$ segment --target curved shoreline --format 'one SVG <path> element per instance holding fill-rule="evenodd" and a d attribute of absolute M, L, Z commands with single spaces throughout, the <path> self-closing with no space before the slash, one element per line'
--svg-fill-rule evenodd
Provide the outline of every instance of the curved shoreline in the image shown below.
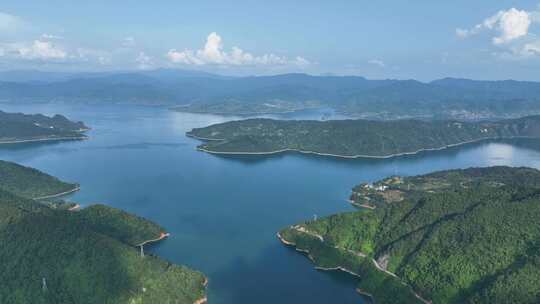
<path fill-rule="evenodd" d="M 187 132 L 184 134 L 188 137 L 196 139 L 203 141 L 222 141 L 226 139 L 209 138 L 201 137 L 192 134 L 188 132 Z"/>
<path fill-rule="evenodd" d="M 204 304 L 208 303 L 208 300 L 207 295 L 205 295 L 205 296 L 195 301 L 194 304 Z M 203 283 L 203 287 L 206 289 L 209 281 L 207 277 L 204 277 L 205 279 Z M 206 294 L 206 292 L 204 293 Z"/>
<path fill-rule="evenodd" d="M 55 194 L 44 196 L 32 198 L 35 200 L 47 199 L 52 198 L 64 196 L 80 190 L 80 186 L 76 186 L 76 187 L 70 190 L 63 192 Z"/>
<path fill-rule="evenodd" d="M 150 243 L 158 242 L 164 239 L 165 239 L 170 236 L 170 233 L 161 232 L 159 237 L 155 239 L 147 240 L 139 244 L 135 245 L 137 247 L 143 246 Z"/>
<path fill-rule="evenodd" d="M 206 296 L 202 298 L 195 301 L 194 304 L 206 304 L 207 302 L 207 298 Z"/>
<path fill-rule="evenodd" d="M 295 250 L 299 252 L 305 253 L 311 262 L 315 264 L 314 268 L 317 270 L 326 271 L 341 271 L 349 274 L 356 277 L 362 278 L 362 276 L 345 267 L 341 266 L 331 267 L 327 268 L 323 267 L 317 265 L 314 259 L 309 250 L 301 249 L 297 248 L 297 245 L 293 242 L 288 241 L 282 237 L 278 231 L 277 235 L 278 239 L 284 244 L 288 246 L 294 247 Z M 409 286 L 410 290 L 414 296 L 422 302 L 426 304 L 431 304 L 432 302 L 423 298 L 423 297 L 413 290 L 409 285 L 405 283 L 395 274 L 382 268 L 375 259 L 371 259 L 372 262 L 376 268 L 376 269 L 401 281 L 402 284 Z M 357 288 L 357 292 L 362 295 L 366 295 L 373 299 L 375 298 L 370 294 L 364 291 L 359 292 Z M 367 258 L 367 254 L 362 257 Z M 340 248 L 334 247 L 338 250 Z"/>
<path fill-rule="evenodd" d="M 197 150 L 211 154 L 224 155 L 267 155 L 278 154 L 288 152 L 295 152 L 305 154 L 312 154 L 322 156 L 328 156 L 337 158 L 354 159 L 362 158 L 371 159 L 387 159 L 395 157 L 410 155 L 415 155 L 419 153 L 433 151 L 439 151 L 458 146 L 474 143 L 490 140 L 506 139 L 529 138 L 537 138 L 539 137 L 523 136 L 514 136 L 510 137 L 489 137 L 466 141 L 454 144 L 451 144 L 436 148 L 424 148 L 411 152 L 404 152 L 381 156 L 360 154 L 356 155 L 342 155 L 295 149 L 288 148 L 266 152 L 236 152 L 214 151 L 203 148 L 198 145 Z M 225 139 L 206 139 L 194 136 L 189 136 L 194 138 L 203 140 L 220 141 Z"/>
<path fill-rule="evenodd" d="M 74 140 L 84 140 L 88 139 L 88 136 L 79 136 L 75 137 L 65 137 L 47 138 L 27 139 L 17 139 L 6 141 L 0 141 L 0 144 L 10 144 L 25 143 L 32 142 L 53 141 Z"/>

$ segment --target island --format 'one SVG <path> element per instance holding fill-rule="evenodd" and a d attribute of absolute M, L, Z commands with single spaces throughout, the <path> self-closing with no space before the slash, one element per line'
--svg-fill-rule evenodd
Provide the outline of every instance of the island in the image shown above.
<path fill-rule="evenodd" d="M 357 291 L 379 303 L 538 303 L 540 299 L 540 228 L 540 171 L 529 168 L 500 167 L 459 169 L 409 177 L 393 176 L 374 183 L 364 183 L 353 189 L 352 202 L 356 204 L 365 204 L 375 208 L 362 208 L 357 211 L 339 214 L 291 226 L 279 232 L 278 236 L 284 244 L 291 246 L 306 254 L 320 270 L 343 270 L 359 278 Z"/>
<path fill-rule="evenodd" d="M 198 146 L 198 150 L 216 154 L 273 154 L 291 151 L 328 156 L 351 158 L 386 158 L 432 150 L 438 150 L 446 148 L 489 139 L 493 139 L 540 136 L 540 116 L 529 116 L 524 118 L 479 122 L 467 122 L 451 120 L 436 120 L 432 121 L 412 120 L 379 121 L 363 120 L 332 120 L 328 121 L 253 119 L 226 122 L 192 130 L 186 135 L 207 142 Z"/>
<path fill-rule="evenodd" d="M 40 114 L 34 114 L 34 115 L 18 113 L 7 113 L 0 110 L 0 144 L 7 144 L 42 141 L 75 140 L 87 139 L 87 136 L 83 134 L 90 129 L 82 122 L 74 122 L 61 115 L 55 115 L 50 117 Z"/>
<path fill-rule="evenodd" d="M 77 184 L 67 183 L 37 170 L 9 162 L 0 161 L 0 245 L 0 259 L 2 267 L 0 274 L 0 302 L 5 303 L 174 303 L 199 304 L 206 303 L 206 277 L 201 273 L 180 265 L 173 264 L 144 251 L 144 247 L 170 236 L 163 227 L 145 219 L 118 209 L 99 204 L 80 209 L 78 204 L 47 199 L 79 189 Z"/>

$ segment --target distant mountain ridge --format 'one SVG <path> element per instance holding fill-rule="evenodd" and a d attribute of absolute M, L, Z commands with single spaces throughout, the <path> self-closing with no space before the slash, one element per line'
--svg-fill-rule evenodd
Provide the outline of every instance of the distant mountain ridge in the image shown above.
<path fill-rule="evenodd" d="M 177 107 L 177 111 L 229 114 L 253 114 L 287 112 L 317 107 L 328 107 L 352 116 L 379 119 L 414 118 L 450 118 L 467 119 L 508 118 L 540 113 L 540 82 L 506 80 L 498 81 L 486 81 L 452 78 L 446 78 L 429 82 L 422 82 L 414 80 L 371 80 L 357 76 L 318 76 L 296 73 L 266 76 L 231 77 L 202 72 L 168 69 L 158 69 L 149 71 L 89 73 L 52 73 L 29 71 L 0 72 L 0 100 L 4 102 L 47 101 L 144 104 Z"/>

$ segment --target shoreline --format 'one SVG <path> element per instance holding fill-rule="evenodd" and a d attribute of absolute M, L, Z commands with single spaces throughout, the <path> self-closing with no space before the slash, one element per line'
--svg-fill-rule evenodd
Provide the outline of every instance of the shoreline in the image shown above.
<path fill-rule="evenodd" d="M 190 138 L 192 138 L 203 141 L 222 141 L 226 139 L 221 139 L 209 138 L 201 137 L 191 134 L 188 132 L 186 132 L 185 135 Z"/>
<path fill-rule="evenodd" d="M 0 145 L 3 144 L 10 144 L 25 143 L 32 142 L 53 141 L 74 140 L 87 140 L 89 136 L 79 136 L 75 137 L 65 137 L 47 138 L 27 139 L 17 139 L 6 141 L 0 141 Z"/>
<path fill-rule="evenodd" d="M 199 145 L 196 149 L 210 154 L 223 155 L 267 155 L 278 154 L 288 152 L 295 152 L 305 154 L 312 154 L 322 156 L 328 156 L 337 158 L 354 159 L 364 158 L 367 159 L 387 159 L 395 157 L 410 155 L 415 155 L 424 152 L 445 150 L 446 149 L 458 146 L 474 143 L 490 140 L 529 138 L 537 138 L 539 137 L 523 136 L 513 136 L 509 137 L 488 137 L 446 145 L 442 147 L 434 148 L 424 148 L 410 152 L 404 152 L 381 156 L 360 154 L 356 155 L 342 155 L 295 149 L 289 148 L 265 152 L 236 152 L 214 151 L 203 148 Z M 191 137 L 208 141 L 222 141 L 226 139 L 210 139 L 198 138 L 192 135 Z"/>
<path fill-rule="evenodd" d="M 327 268 L 323 267 L 317 265 L 314 259 L 309 250 L 301 249 L 297 248 L 297 245 L 293 242 L 288 241 L 282 237 L 278 231 L 277 236 L 280 241 L 287 246 L 294 247 L 295 250 L 299 252 L 305 253 L 311 262 L 315 264 L 314 269 L 324 271 L 341 271 L 349 274 L 358 278 L 362 278 L 362 276 L 342 266 L 331 267 Z M 400 277 L 393 273 L 384 269 L 379 265 L 375 259 L 370 259 L 378 271 L 382 272 L 395 278 L 399 280 L 403 284 L 409 286 L 412 293 L 415 297 L 421 301 L 426 304 L 431 304 L 432 302 L 425 299 L 416 292 L 407 284 L 402 281 Z M 364 291 L 358 293 L 364 295 L 366 295 L 372 299 L 376 299 L 372 295 Z M 368 258 L 366 255 L 364 258 Z M 372 302 L 375 303 L 375 301 Z"/>
<path fill-rule="evenodd" d="M 194 304 L 206 304 L 208 300 L 207 301 L 207 297 L 206 296 L 202 298 L 195 301 Z"/>
<path fill-rule="evenodd" d="M 208 300 L 207 295 L 204 295 L 205 296 L 195 301 L 194 304 L 207 304 L 208 302 Z M 203 287 L 204 287 L 206 291 L 208 284 L 209 281 L 207 277 L 204 277 L 205 279 L 203 283 Z M 204 293 L 206 294 L 206 292 Z"/>
<path fill-rule="evenodd" d="M 80 186 L 76 186 L 76 187 L 70 190 L 55 194 L 44 196 L 32 198 L 35 200 L 39 200 L 52 198 L 64 196 L 78 191 L 81 189 Z"/>
<path fill-rule="evenodd" d="M 269 112 L 245 112 L 241 113 L 221 112 L 203 111 L 199 111 L 181 110 L 187 108 L 192 105 L 186 106 L 176 106 L 168 109 L 171 111 L 175 112 L 192 114 L 213 115 L 229 117 L 233 116 L 246 117 L 254 117 L 260 115 L 280 115 L 294 113 L 309 110 L 314 110 L 322 107 L 305 108 L 301 109 L 294 109 L 275 112 L 267 111 Z"/>
<path fill-rule="evenodd" d="M 135 247 L 138 247 L 143 246 L 147 244 L 158 242 L 167 238 L 170 236 L 170 233 L 161 232 L 159 237 L 155 239 L 153 239 L 147 240 L 139 244 L 135 245 Z"/>

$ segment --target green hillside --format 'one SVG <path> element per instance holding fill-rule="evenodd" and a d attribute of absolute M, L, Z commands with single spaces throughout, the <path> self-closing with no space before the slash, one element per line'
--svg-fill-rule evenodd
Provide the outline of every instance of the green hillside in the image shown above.
<path fill-rule="evenodd" d="M 445 171 L 421 176 L 401 178 L 396 177 L 356 187 L 353 193 L 353 202 L 370 204 L 376 208 L 340 214 L 290 227 L 280 232 L 283 241 L 307 253 L 318 266 L 328 268 L 343 267 L 359 275 L 359 289 L 372 295 L 377 303 L 409 303 L 422 302 L 414 293 L 426 300 L 435 303 L 538 303 L 540 299 L 540 253 L 539 249 L 540 231 L 540 171 L 527 168 L 494 167 L 490 168 Z"/>
<path fill-rule="evenodd" d="M 113 208 L 101 205 L 88 207 L 80 211 L 70 211 L 50 208 L 46 205 L 20 195 L 40 193 L 46 193 L 48 189 L 39 189 L 40 185 L 48 186 L 62 183 L 56 179 L 32 169 L 8 163 L 0 167 L 0 173 L 5 174 L 4 168 L 10 168 L 12 175 L 25 176 L 26 183 L 35 185 L 32 191 L 20 191 L 17 186 L 0 187 L 0 256 L 0 282 L 0 303 L 187 303 L 191 304 L 205 297 L 206 278 L 200 273 L 179 265 L 175 265 L 149 254 L 141 257 L 138 249 L 134 246 L 144 241 L 159 238 L 164 229 L 159 226 L 144 219 Z M 18 195 L 5 191 L 12 188 Z M 2 185 L 5 179 L 0 179 Z"/>
<path fill-rule="evenodd" d="M 78 188 L 78 185 L 73 183 L 67 183 L 40 171 L 35 169 L 22 166 L 15 163 L 0 160 L 0 189 L 23 197 L 34 198 L 49 196 L 70 191 Z"/>

